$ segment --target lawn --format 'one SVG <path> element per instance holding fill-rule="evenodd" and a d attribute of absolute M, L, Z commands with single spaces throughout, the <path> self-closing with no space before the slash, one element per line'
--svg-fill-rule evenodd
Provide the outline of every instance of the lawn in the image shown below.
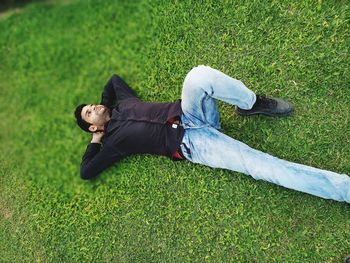
<path fill-rule="evenodd" d="M 344 256 L 350 253 L 350 204 L 326 200 L 253 179 L 243 174 L 182 162 L 174 162 L 166 157 L 139 155 L 126 158 L 91 181 L 82 181 L 79 176 L 80 161 L 91 136 L 79 130 L 74 121 L 74 107 L 82 102 L 98 103 L 105 83 L 113 73 L 119 74 L 146 101 L 174 101 L 180 97 L 184 77 L 191 68 L 200 64 L 209 65 L 243 81 L 249 88 L 258 93 L 281 97 L 293 102 L 296 112 L 289 118 L 241 117 L 236 114 L 232 105 L 219 103 L 221 123 L 225 133 L 255 148 L 284 159 L 350 175 L 350 3 L 344 0 L 322 1 L 173 1 L 52 0 L 36 1 L 3 10 L 0 18 L 0 262 L 341 262 Z"/>

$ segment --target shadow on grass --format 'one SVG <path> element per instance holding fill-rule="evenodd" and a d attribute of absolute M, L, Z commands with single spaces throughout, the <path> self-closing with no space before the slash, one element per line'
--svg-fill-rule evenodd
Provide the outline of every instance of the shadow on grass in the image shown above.
<path fill-rule="evenodd" d="M 3 0 L 1 1 L 0 2 L 0 14 L 5 13 L 12 10 L 13 9 L 20 9 L 24 7 L 26 5 L 30 3 L 37 2 L 41 2 L 44 0 Z"/>
<path fill-rule="evenodd" d="M 26 6 L 27 5 L 34 3 L 40 3 L 48 5 L 62 4 L 65 5 L 69 4 L 73 1 L 69 0 L 0 0 L 0 21 L 9 17 L 13 15 L 13 14 L 17 14 L 22 13 Z"/>

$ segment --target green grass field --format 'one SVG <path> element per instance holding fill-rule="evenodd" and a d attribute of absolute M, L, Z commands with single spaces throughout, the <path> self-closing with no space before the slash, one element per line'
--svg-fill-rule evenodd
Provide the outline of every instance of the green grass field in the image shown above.
<path fill-rule="evenodd" d="M 296 108 L 294 116 L 279 119 L 264 117 L 243 118 L 237 115 L 231 105 L 219 103 L 222 127 L 225 133 L 255 148 L 284 159 L 350 175 L 350 4 L 347 0 L 320 1 L 150 1 L 87 1 L 34 1 L 15 9 L 7 9 L 0 13 L 0 230 L 0 262 L 342 262 L 343 257 L 350 253 L 350 204 L 326 200 L 259 181 L 242 174 L 183 162 L 174 162 L 165 157 L 147 156 L 133 156 L 120 162 L 93 181 L 82 181 L 79 176 L 80 160 L 91 137 L 76 126 L 73 114 L 76 105 L 85 102 L 98 103 L 105 83 L 113 73 L 120 74 L 145 101 L 174 101 L 180 97 L 184 76 L 193 67 L 200 64 L 209 65 L 243 81 L 254 92 L 283 97 L 293 102 Z"/>

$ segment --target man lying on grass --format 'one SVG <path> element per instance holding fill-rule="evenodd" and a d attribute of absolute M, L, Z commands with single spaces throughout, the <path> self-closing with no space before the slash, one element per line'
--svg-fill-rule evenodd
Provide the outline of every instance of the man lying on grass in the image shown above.
<path fill-rule="evenodd" d="M 256 95 L 241 82 L 215 69 L 205 66 L 199 66 L 192 69 L 187 75 L 184 81 L 181 99 L 173 103 L 155 103 L 145 102 L 138 98 L 133 91 L 119 76 L 113 75 L 104 88 L 100 105 L 86 104 L 79 105 L 74 112 L 78 125 L 84 130 L 92 133 L 92 139 L 82 159 L 81 168 L 81 179 L 90 179 L 95 177 L 108 167 L 114 164 L 124 157 L 134 154 L 146 154 L 163 155 L 175 160 L 186 160 L 216 168 L 222 168 L 247 174 L 258 180 L 263 180 L 328 199 L 343 201 L 350 203 L 350 177 L 344 174 L 340 174 L 286 161 L 254 149 L 220 132 L 218 111 L 215 98 L 237 106 L 237 112 L 242 115 L 264 114 L 270 116 L 285 116 L 293 112 L 293 106 L 284 100 Z"/>

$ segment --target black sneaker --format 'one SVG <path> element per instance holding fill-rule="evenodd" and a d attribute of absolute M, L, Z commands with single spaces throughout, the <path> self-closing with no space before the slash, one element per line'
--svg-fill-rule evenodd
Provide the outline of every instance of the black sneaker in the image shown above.
<path fill-rule="evenodd" d="M 345 263 L 350 263 L 350 255 L 349 255 L 345 257 L 344 262 Z"/>
<path fill-rule="evenodd" d="M 237 111 L 240 115 L 244 116 L 248 116 L 252 115 L 261 114 L 274 117 L 280 117 L 289 115 L 293 110 L 293 105 L 290 103 L 281 99 L 277 98 L 268 97 L 259 95 L 256 95 L 256 101 L 252 108 L 253 109 L 247 110 L 242 109 L 238 107 L 237 106 Z"/>

